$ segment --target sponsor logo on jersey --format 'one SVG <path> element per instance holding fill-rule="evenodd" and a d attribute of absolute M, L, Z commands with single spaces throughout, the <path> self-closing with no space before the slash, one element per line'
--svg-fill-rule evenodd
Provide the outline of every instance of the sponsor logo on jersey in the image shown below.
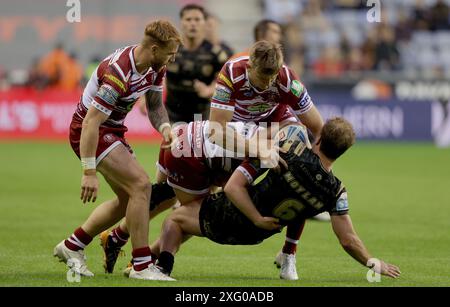
<path fill-rule="evenodd" d="M 349 206 L 348 205 L 348 201 L 347 194 L 345 191 L 340 197 L 337 202 L 336 206 L 336 210 L 339 212 L 340 211 L 344 211 L 348 210 Z"/>
<path fill-rule="evenodd" d="M 184 61 L 182 68 L 183 66 L 183 70 L 189 72 L 194 71 L 195 67 L 195 62 L 191 60 L 185 60 L 185 63 Z"/>
<path fill-rule="evenodd" d="M 228 87 L 233 88 L 233 84 L 232 83 L 226 76 L 221 73 L 219 73 L 219 76 L 218 76 L 220 80 L 222 80 Z"/>
<path fill-rule="evenodd" d="M 228 59 L 229 58 L 227 53 L 223 50 L 218 54 L 217 60 L 218 58 L 219 63 L 225 63 Z"/>
<path fill-rule="evenodd" d="M 253 105 L 248 107 L 247 110 L 251 112 L 261 112 L 259 113 L 265 112 L 272 109 L 274 107 L 270 104 L 266 103 L 262 103 L 262 104 Z"/>
<path fill-rule="evenodd" d="M 231 97 L 231 93 L 227 91 L 223 88 L 221 87 L 217 87 L 214 94 L 213 99 L 220 102 L 224 103 L 228 103 L 229 102 Z"/>
<path fill-rule="evenodd" d="M 299 106 L 302 108 L 306 107 L 307 106 L 311 103 L 311 98 L 306 90 L 303 93 L 303 94 L 299 102 Z"/>
<path fill-rule="evenodd" d="M 116 103 L 119 97 L 119 93 L 112 87 L 108 85 L 102 85 L 96 95 L 99 98 L 103 101 L 110 105 L 114 106 Z"/>
<path fill-rule="evenodd" d="M 116 85 L 124 92 L 126 92 L 126 87 L 122 81 L 118 78 L 115 76 L 110 74 L 106 74 L 104 77 L 109 80 L 113 82 Z"/>
<path fill-rule="evenodd" d="M 103 138 L 105 142 L 109 144 L 113 143 L 115 139 L 113 135 L 111 134 L 105 134 Z"/>
<path fill-rule="evenodd" d="M 213 74 L 214 70 L 214 67 L 210 64 L 206 64 L 202 66 L 201 70 L 203 75 L 207 77 L 209 77 Z"/>
<path fill-rule="evenodd" d="M 291 83 L 291 91 L 296 97 L 300 97 L 301 93 L 302 93 L 304 88 L 302 84 L 297 80 L 293 80 Z"/>
<path fill-rule="evenodd" d="M 126 106 L 126 109 L 127 113 L 131 111 L 135 103 L 136 102 L 133 102 L 129 104 Z"/>
<path fill-rule="evenodd" d="M 172 73 L 178 73 L 180 69 L 180 65 L 177 63 L 171 63 L 167 66 L 167 70 Z"/>
<path fill-rule="evenodd" d="M 132 87 L 131 86 L 131 91 L 133 92 L 140 87 L 145 85 L 149 82 L 145 79 L 136 85 Z"/>
<path fill-rule="evenodd" d="M 174 181 L 178 183 L 179 182 L 184 179 L 184 176 L 181 175 L 176 172 L 168 172 L 168 177 Z"/>

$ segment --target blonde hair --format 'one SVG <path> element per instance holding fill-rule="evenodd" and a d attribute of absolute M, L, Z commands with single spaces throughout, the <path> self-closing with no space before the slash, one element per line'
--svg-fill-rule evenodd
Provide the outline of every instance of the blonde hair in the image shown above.
<path fill-rule="evenodd" d="M 281 45 L 262 40 L 263 41 L 256 42 L 252 47 L 250 51 L 250 62 L 253 67 L 261 73 L 265 75 L 273 75 L 277 73 L 281 68 L 284 60 Z"/>
<path fill-rule="evenodd" d="M 170 21 L 162 20 L 157 20 L 150 23 L 146 26 L 142 43 L 143 46 L 148 46 L 153 43 L 154 43 L 162 47 L 166 47 L 170 42 L 174 42 L 182 45 L 182 40 L 181 36 L 179 32 L 176 28 Z"/>

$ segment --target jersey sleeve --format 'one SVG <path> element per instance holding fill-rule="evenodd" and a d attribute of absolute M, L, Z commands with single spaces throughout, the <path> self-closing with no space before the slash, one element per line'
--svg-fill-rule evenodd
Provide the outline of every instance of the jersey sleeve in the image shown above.
<path fill-rule="evenodd" d="M 155 80 L 153 84 L 150 88 L 150 90 L 158 92 L 162 92 L 163 91 L 164 81 L 166 77 L 167 69 L 168 68 L 163 68 L 157 75 Z"/>
<path fill-rule="evenodd" d="M 343 215 L 348 214 L 349 210 L 348 199 L 347 191 L 346 191 L 345 187 L 342 187 L 341 191 L 334 207 L 329 211 L 330 215 Z"/>
<path fill-rule="evenodd" d="M 306 88 L 302 83 L 297 75 L 290 69 L 286 67 L 283 67 L 286 80 L 281 80 L 282 88 L 284 92 L 284 97 L 282 101 L 287 104 L 292 108 L 296 115 L 300 115 L 305 113 L 309 111 L 313 106 L 313 102 Z"/>
<path fill-rule="evenodd" d="M 222 68 L 217 77 L 215 91 L 211 101 L 211 108 L 221 109 L 233 112 L 235 107 L 232 97 L 234 90 L 234 86 L 231 80 L 230 73 L 229 65 L 227 62 Z"/>
<path fill-rule="evenodd" d="M 92 102 L 92 106 L 109 116 L 112 112 L 119 98 L 124 96 L 127 91 L 126 84 L 121 75 L 113 66 L 108 66 L 102 76 L 99 79 L 99 87 L 97 93 Z"/>
<path fill-rule="evenodd" d="M 252 184 L 263 172 L 263 170 L 260 165 L 260 161 L 257 159 L 245 159 L 235 170 L 240 172 L 247 178 L 248 184 Z M 267 171 L 267 169 L 264 170 Z"/>

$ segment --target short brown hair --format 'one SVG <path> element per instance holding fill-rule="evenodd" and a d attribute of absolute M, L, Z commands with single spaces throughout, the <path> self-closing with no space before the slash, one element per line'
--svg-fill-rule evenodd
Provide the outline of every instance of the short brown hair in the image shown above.
<path fill-rule="evenodd" d="M 355 133 L 352 126 L 348 121 L 341 117 L 334 117 L 336 118 L 329 119 L 322 128 L 320 142 L 320 150 L 326 157 L 330 159 L 335 160 L 339 157 L 349 148 L 355 143 Z"/>
<path fill-rule="evenodd" d="M 171 42 L 175 42 L 181 44 L 182 44 L 182 40 L 181 36 L 179 32 L 176 28 L 170 21 L 162 20 L 157 20 L 150 23 L 146 26 L 144 35 L 145 35 L 142 43 L 145 47 L 152 43 L 155 43 L 160 46 L 165 47 Z"/>
<path fill-rule="evenodd" d="M 273 20 L 268 19 L 264 19 L 257 23 L 254 28 L 254 38 L 255 42 L 262 40 L 265 36 L 269 28 L 270 23 L 271 24 L 274 24 L 280 27 L 280 29 L 282 29 L 281 25 L 277 22 Z"/>
<path fill-rule="evenodd" d="M 255 43 L 252 47 L 250 51 L 250 61 L 251 65 L 257 69 L 261 73 L 265 75 L 273 75 L 278 72 L 281 68 L 283 64 L 283 55 L 281 45 L 273 43 L 264 40 Z"/>
<path fill-rule="evenodd" d="M 207 14 L 206 10 L 202 6 L 195 4 L 187 4 L 180 10 L 180 14 L 179 15 L 180 19 L 182 19 L 184 15 L 185 12 L 188 11 L 193 10 L 197 10 L 201 12 L 204 18 L 205 19 L 206 19 L 208 14 Z"/>

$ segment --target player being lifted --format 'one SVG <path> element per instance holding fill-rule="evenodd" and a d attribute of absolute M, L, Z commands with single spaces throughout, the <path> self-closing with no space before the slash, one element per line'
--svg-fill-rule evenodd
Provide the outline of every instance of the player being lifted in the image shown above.
<path fill-rule="evenodd" d="M 69 237 L 54 248 L 54 255 L 70 266 L 76 264 L 75 269 L 83 276 L 93 276 L 86 266 L 84 249 L 97 234 L 113 225 L 126 216 L 132 243 L 134 264 L 129 278 L 153 280 L 164 278 L 152 265 L 151 253 L 148 243 L 148 226 L 149 214 L 148 205 L 151 194 L 151 185 L 145 170 L 138 163 L 124 136 L 127 129 L 124 125 L 125 117 L 139 97 L 146 94 L 149 121 L 163 136 L 166 141 L 171 141 L 171 128 L 166 110 L 162 104 L 162 87 L 166 72 L 166 65 L 174 60 L 181 41 L 180 35 L 175 27 L 168 21 L 156 21 L 146 25 L 145 34 L 140 44 L 119 49 L 100 63 L 87 84 L 72 120 L 70 128 L 70 142 L 75 153 L 81 159 L 83 170 L 81 182 L 81 198 L 84 203 L 96 200 L 99 186 L 97 171 L 103 175 L 117 197 L 98 206 L 84 223 Z"/>
<path fill-rule="evenodd" d="M 163 204 L 159 204 L 154 211 L 152 206 L 151 217 L 168 208 L 167 205 L 171 205 L 176 198 L 182 205 L 196 199 L 202 199 L 211 193 L 213 187 L 223 187 L 234 170 L 243 162 L 243 158 L 237 159 L 233 152 L 226 151 L 220 146 L 211 142 L 208 137 L 212 124 L 208 121 L 197 121 L 186 124 L 181 124 L 173 128 L 173 135 L 177 137 L 170 148 L 161 147 L 158 164 L 157 162 L 159 172 L 166 177 L 164 183 L 160 183 L 153 186 L 154 191 L 158 190 L 152 198 L 152 204 L 157 203 L 155 199 L 160 197 L 167 200 Z M 122 220 L 119 226 L 111 231 L 103 231 L 100 237 L 104 253 L 104 267 L 106 272 L 112 273 L 118 256 L 122 247 L 126 244 L 128 235 L 126 220 Z M 246 127 L 235 122 L 228 125 L 235 130 L 242 130 Z M 151 250 L 155 250 L 154 259 L 158 256 L 159 247 L 157 241 L 152 244 Z M 249 137 L 259 137 L 255 129 L 247 133 Z M 176 197 L 172 199 L 166 197 L 166 192 Z M 252 168 L 247 171 L 252 172 Z"/>
<path fill-rule="evenodd" d="M 174 257 L 184 239 L 189 236 L 202 236 L 220 244 L 242 245 L 257 244 L 280 231 L 281 226 L 296 224 L 303 224 L 305 219 L 327 210 L 331 215 L 332 228 L 344 250 L 362 265 L 375 269 L 379 273 L 394 278 L 400 277 L 400 270 L 396 266 L 380 261 L 380 266 L 374 267 L 372 257 L 354 230 L 349 214 L 347 194 L 345 187 L 332 171 L 333 163 L 355 142 L 355 135 L 350 123 L 341 118 L 333 118 L 326 123 L 313 149 L 309 149 L 305 142 L 307 135 L 305 130 L 301 138 L 286 137 L 290 127 L 280 130 L 280 155 L 284 160 L 279 171 L 272 169 L 258 184 L 252 185 L 253 181 L 267 170 L 260 168 L 258 160 L 248 162 L 256 171 L 249 177 L 244 168 L 238 167 L 226 185 L 223 193 L 213 194 L 202 200 L 195 200 L 176 209 L 164 222 L 160 241 L 161 251 L 156 267 L 163 273 L 170 275 L 174 262 Z"/>

